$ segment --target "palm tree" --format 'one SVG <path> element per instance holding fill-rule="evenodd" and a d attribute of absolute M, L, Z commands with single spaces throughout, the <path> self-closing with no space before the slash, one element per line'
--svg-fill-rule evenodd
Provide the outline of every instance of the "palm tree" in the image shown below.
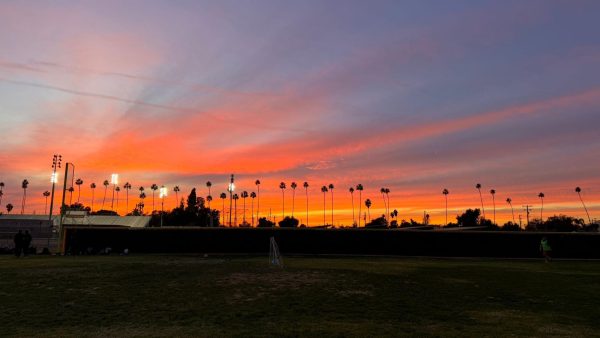
<path fill-rule="evenodd" d="M 225 200 L 227 197 L 226 192 L 225 194 L 224 192 L 220 194 L 220 198 L 222 199 L 222 211 L 223 225 L 225 225 L 225 215 L 224 211 L 225 207 Z"/>
<path fill-rule="evenodd" d="M 253 206 L 254 204 L 254 200 L 256 197 L 257 196 L 255 192 L 251 192 L 250 195 L 251 199 L 251 211 L 252 219 L 251 224 L 252 222 L 252 227 L 254 227 L 254 210 Z"/>
<path fill-rule="evenodd" d="M 491 189 L 490 192 L 491 196 L 492 194 L 493 204 L 493 210 L 494 224 L 496 224 L 495 211 L 495 193 L 496 193 L 495 189 Z"/>
<path fill-rule="evenodd" d="M 211 188 L 212 184 L 211 181 L 207 181 L 206 184 L 206 185 L 208 189 L 208 196 L 211 196 Z M 209 211 L 211 207 L 210 205 L 210 201 L 208 201 L 208 197 L 207 200 L 209 203 L 208 204 Z M 212 198 L 211 199 L 212 201 Z"/>
<path fill-rule="evenodd" d="M 176 203 L 175 207 L 176 209 L 179 205 L 179 202 L 178 193 L 180 190 L 179 186 L 175 186 L 173 189 L 174 193 L 175 191 Z"/>
<path fill-rule="evenodd" d="M 292 216 L 290 217 L 294 218 L 295 199 L 295 191 L 297 187 L 297 184 L 294 182 L 292 182 L 290 186 L 293 190 L 292 210 Z"/>
<path fill-rule="evenodd" d="M 10 213 L 13 209 L 13 205 L 11 203 L 7 203 L 9 204 L 6 204 L 7 213 L 10 214 Z"/>
<path fill-rule="evenodd" d="M 5 183 L 4 182 L 0 182 L 0 206 L 1 204 L 3 193 L 3 189 L 5 185 Z"/>
<path fill-rule="evenodd" d="M 390 203 L 389 196 L 390 190 L 389 188 L 385 188 L 385 191 L 384 191 L 387 198 L 387 213 L 390 213 Z"/>
<path fill-rule="evenodd" d="M 511 198 L 507 198 L 506 201 L 510 206 L 511 208 L 512 218 L 513 220 L 513 224 L 516 224 L 514 213 L 513 205 L 512 204 L 512 200 Z"/>
<path fill-rule="evenodd" d="M 370 208 L 372 204 L 371 200 L 370 199 L 366 199 L 365 202 L 365 206 L 367 207 L 368 211 L 368 216 L 369 222 L 371 221 L 370 214 Z"/>
<path fill-rule="evenodd" d="M 478 189 L 480 196 L 482 210 L 484 220 L 485 218 L 485 211 L 482 197 L 481 190 L 482 187 L 481 184 L 477 183 L 476 186 L 477 191 Z"/>
<path fill-rule="evenodd" d="M 72 195 L 74 191 L 74 189 L 72 186 L 68 188 L 68 191 L 70 195 L 69 200 L 69 205 L 72 205 Z"/>
<path fill-rule="evenodd" d="M 94 196 L 96 185 L 95 183 L 91 183 L 90 186 L 90 187 L 92 191 L 92 195 L 91 208 L 92 213 L 94 209 Z"/>
<path fill-rule="evenodd" d="M 306 201 L 306 225 L 307 227 L 309 223 L 308 220 L 308 189 L 309 185 L 308 182 L 304 182 L 303 185 L 304 189 L 305 187 Z"/>
<path fill-rule="evenodd" d="M 397 222 L 398 211 L 395 209 L 394 209 L 391 214 L 392 216 L 393 214 L 394 219 L 395 217 Z"/>
<path fill-rule="evenodd" d="M 243 199 L 243 221 L 242 223 L 245 227 L 246 223 L 245 217 L 246 207 L 246 200 L 249 195 L 247 191 L 243 191 L 241 194 L 241 196 Z"/>
<path fill-rule="evenodd" d="M 362 192 L 364 188 L 363 188 L 362 184 L 358 184 L 356 187 L 356 189 L 359 193 L 359 202 L 362 201 Z M 358 227 L 360 227 L 361 213 L 361 211 L 362 203 L 359 203 L 359 210 L 358 223 Z"/>
<path fill-rule="evenodd" d="M 116 188 L 115 186 L 115 190 L 117 194 L 117 197 L 116 210 L 118 214 L 119 197 L 119 193 L 121 189 L 121 188 L 117 186 Z"/>
<path fill-rule="evenodd" d="M 82 179 L 80 178 L 78 178 L 75 182 L 76 185 L 78 185 L 78 194 L 77 203 L 81 202 L 80 201 L 81 187 L 81 185 L 84 183 Z"/>
<path fill-rule="evenodd" d="M 255 182 L 255 184 L 257 187 L 257 212 L 256 216 L 257 222 L 259 218 L 260 206 L 260 184 L 261 184 L 260 180 L 257 179 Z"/>
<path fill-rule="evenodd" d="M 105 187 L 104 195 L 102 205 L 101 210 L 104 210 L 105 199 L 106 199 L 107 188 L 109 185 L 110 184 L 108 180 L 105 180 L 103 183 L 103 184 Z"/>
<path fill-rule="evenodd" d="M 26 191 L 28 187 L 29 181 L 26 179 L 25 178 L 22 182 L 23 195 L 22 202 L 21 214 L 24 214 L 24 211 L 26 203 Z"/>
<path fill-rule="evenodd" d="M 211 210 L 209 206 L 210 226 L 213 227 L 213 221 L 212 212 L 212 208 Z M 211 201 L 212 203 L 213 197 L 210 195 L 209 194 L 206 198 L 207 201 L 210 206 Z"/>
<path fill-rule="evenodd" d="M 153 208 L 152 212 L 154 213 L 155 209 L 155 191 L 158 190 L 159 186 L 158 188 L 157 184 L 153 184 L 151 185 L 152 195 L 152 202 Z"/>
<path fill-rule="evenodd" d="M 146 197 L 146 193 L 145 195 L 144 188 L 142 187 L 140 187 L 140 190 L 141 192 L 139 196 L 140 198 L 140 211 L 143 215 L 144 200 Z"/>
<path fill-rule="evenodd" d="M 237 201 L 239 198 L 238 194 L 234 194 L 233 196 L 234 204 L 234 223 L 237 227 Z"/>
<path fill-rule="evenodd" d="M 382 195 L 382 196 L 384 203 L 384 207 L 385 211 L 384 214 L 384 218 L 388 219 L 387 218 L 387 204 L 385 196 L 385 191 L 386 191 L 384 187 L 382 187 L 381 189 L 380 187 L 380 192 Z"/>
<path fill-rule="evenodd" d="M 538 196 L 541 200 L 542 206 L 541 205 L 541 210 L 540 221 L 544 222 L 543 221 L 543 212 L 544 200 L 543 200 L 545 196 L 546 195 L 542 192 L 541 191 L 538 195 Z"/>
<path fill-rule="evenodd" d="M 323 218 L 323 224 L 325 227 L 326 223 L 326 194 L 328 191 L 328 190 L 327 186 L 322 186 L 321 190 L 323 193 L 324 201 Z"/>
<path fill-rule="evenodd" d="M 279 186 L 279 187 L 282 191 L 282 219 L 285 218 L 285 197 L 284 193 L 286 188 L 286 184 L 283 182 L 281 182 Z"/>
<path fill-rule="evenodd" d="M 575 190 L 577 194 L 578 194 L 585 211 L 588 218 L 589 225 L 590 224 L 592 223 L 586 205 L 585 205 L 583 200 L 581 196 L 581 189 L 580 187 L 576 187 Z"/>
<path fill-rule="evenodd" d="M 126 215 L 127 215 L 129 211 L 128 206 L 128 193 L 129 191 L 132 187 L 130 183 L 128 182 L 126 182 L 123 187 L 125 189 L 126 193 Z"/>
<path fill-rule="evenodd" d="M 447 226 L 448 222 L 448 196 L 449 192 L 448 189 L 443 189 L 443 191 L 442 192 L 445 197 L 445 223 Z"/>
<path fill-rule="evenodd" d="M 328 188 L 331 193 L 331 221 L 332 227 L 334 224 L 334 207 L 333 192 L 334 186 L 333 184 L 329 184 Z"/>
<path fill-rule="evenodd" d="M 356 226 L 355 216 L 354 203 L 353 194 L 355 190 L 352 186 L 351 188 L 350 186 L 349 191 L 351 195 L 351 200 L 353 216 L 353 226 Z"/>
<path fill-rule="evenodd" d="M 45 198 L 45 209 L 44 213 L 45 215 L 47 211 L 48 197 L 50 196 L 50 192 L 49 191 L 45 191 L 43 194 L 43 195 Z"/>

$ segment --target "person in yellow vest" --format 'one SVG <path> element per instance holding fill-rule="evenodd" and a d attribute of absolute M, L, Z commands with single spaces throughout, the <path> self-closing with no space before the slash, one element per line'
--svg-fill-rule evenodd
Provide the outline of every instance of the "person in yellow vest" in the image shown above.
<path fill-rule="evenodd" d="M 544 237 L 541 239 L 540 246 L 540 250 L 542 253 L 545 259 L 545 261 L 546 263 L 552 260 L 551 253 L 552 253 L 552 249 L 546 237 Z"/>

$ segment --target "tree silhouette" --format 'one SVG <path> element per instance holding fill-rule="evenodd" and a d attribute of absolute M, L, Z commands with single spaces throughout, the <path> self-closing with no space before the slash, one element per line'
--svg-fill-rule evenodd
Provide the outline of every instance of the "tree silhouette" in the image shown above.
<path fill-rule="evenodd" d="M 361 216 L 361 212 L 362 202 L 361 204 L 362 198 L 362 193 L 363 189 L 364 189 L 362 184 L 358 184 L 356 187 L 356 189 L 359 193 L 359 208 L 358 223 L 358 227 L 360 227 Z"/>
<path fill-rule="evenodd" d="M 140 211 L 143 216 L 144 199 L 146 198 L 146 193 L 145 195 L 144 188 L 142 187 L 140 187 L 140 190 L 141 192 L 139 196 L 140 198 Z"/>
<path fill-rule="evenodd" d="M 282 192 L 282 219 L 285 218 L 285 197 L 284 193 L 286 188 L 286 184 L 283 182 L 281 182 L 279 186 Z"/>
<path fill-rule="evenodd" d="M 251 192 L 250 194 L 251 200 L 251 210 L 252 220 L 251 224 L 253 228 L 254 226 L 254 209 L 253 204 L 254 206 L 254 200 L 256 197 L 257 196 L 255 192 Z"/>
<path fill-rule="evenodd" d="M 353 194 L 355 190 L 352 186 L 351 188 L 350 186 L 349 191 L 351 195 L 352 215 L 353 213 L 353 226 L 356 227 L 355 214 L 354 205 L 354 201 Z"/>
<path fill-rule="evenodd" d="M 483 218 L 485 218 L 485 211 L 482 197 L 481 190 L 482 187 L 481 184 L 477 183 L 476 186 L 476 188 L 479 192 L 481 203 L 483 215 Z"/>
<path fill-rule="evenodd" d="M 294 218 L 295 200 L 295 191 L 297 187 L 297 184 L 294 182 L 292 182 L 290 186 L 292 188 L 293 192 L 292 209 L 291 219 L 292 218 Z"/>
<path fill-rule="evenodd" d="M 386 196 L 387 200 L 387 207 L 386 212 L 389 213 L 390 213 L 390 203 L 389 196 L 390 190 L 389 188 L 385 188 L 384 192 Z"/>
<path fill-rule="evenodd" d="M 370 208 L 372 204 L 371 200 L 370 199 L 366 199 L 365 202 L 365 206 L 367 207 L 368 211 L 368 216 L 369 222 L 371 221 L 370 212 Z"/>
<path fill-rule="evenodd" d="M 22 202 L 21 214 L 25 214 L 24 213 L 26 202 L 26 191 L 28 187 L 29 183 L 30 182 L 26 179 L 25 178 L 22 182 L 23 195 Z"/>
<path fill-rule="evenodd" d="M 208 189 L 208 196 L 212 196 L 211 193 L 211 189 L 212 185 L 211 181 L 207 181 L 206 184 L 206 185 Z M 210 201 L 208 201 L 208 199 L 206 200 L 209 202 L 208 205 L 209 211 L 211 207 L 210 205 Z M 212 198 L 211 199 L 212 201 Z"/>
<path fill-rule="evenodd" d="M 126 216 L 129 211 L 128 206 L 128 198 L 129 190 L 131 190 L 132 186 L 129 182 L 126 182 L 123 187 L 125 189 L 126 193 Z"/>
<path fill-rule="evenodd" d="M 222 199 L 222 215 L 223 220 L 222 224 L 225 225 L 225 211 L 224 213 L 225 205 L 225 200 L 227 197 L 226 192 L 225 194 L 224 192 L 220 194 L 220 198 Z"/>
<path fill-rule="evenodd" d="M 449 192 L 448 189 L 443 189 L 442 193 L 445 197 L 445 225 L 449 224 L 448 223 L 448 196 Z"/>
<path fill-rule="evenodd" d="M 513 224 L 516 224 L 515 220 L 514 209 L 512 204 L 512 200 L 511 198 L 507 198 L 506 201 L 510 206 L 511 208 L 512 217 L 513 221 Z"/>
<path fill-rule="evenodd" d="M 81 187 L 81 185 L 84 183 L 82 179 L 80 178 L 78 178 L 75 182 L 75 183 L 78 187 L 78 192 L 77 203 L 81 202 L 80 201 Z"/>
<path fill-rule="evenodd" d="M 173 190 L 175 193 L 176 200 L 176 204 L 175 208 L 177 208 L 179 204 L 178 191 L 179 193 L 180 189 L 179 186 L 175 186 L 173 189 Z"/>
<path fill-rule="evenodd" d="M 155 209 L 155 191 L 159 189 L 158 188 L 157 184 L 153 184 L 151 185 L 152 195 L 152 213 L 154 213 Z"/>
<path fill-rule="evenodd" d="M 580 187 L 576 187 L 575 190 L 578 195 L 586 213 L 586 216 L 587 214 L 589 224 L 592 224 L 591 219 L 586 206 L 581 196 L 581 189 Z"/>
<path fill-rule="evenodd" d="M 109 185 L 110 184 L 108 180 L 105 180 L 103 183 L 103 184 L 105 188 L 103 200 L 101 210 L 104 210 L 104 206 L 107 192 L 107 188 Z"/>
<path fill-rule="evenodd" d="M 496 191 L 493 189 L 491 189 L 490 192 L 491 196 L 492 194 L 493 204 L 493 214 L 494 224 L 496 224 L 496 220 L 495 203 L 495 195 Z"/>
<path fill-rule="evenodd" d="M 234 194 L 233 196 L 234 206 L 234 223 L 237 227 L 239 224 L 237 222 L 237 201 L 239 198 L 238 194 Z"/>
<path fill-rule="evenodd" d="M 14 207 L 13 206 L 11 203 L 7 203 L 9 204 L 6 204 L 7 213 L 10 214 Z"/>
<path fill-rule="evenodd" d="M 43 195 L 45 198 L 45 209 L 44 214 L 48 213 L 47 212 L 48 197 L 50 196 L 50 192 L 49 191 L 45 191 L 43 194 Z"/>
<path fill-rule="evenodd" d="M 379 189 L 382 196 L 383 202 L 384 200 L 384 211 L 385 211 L 383 216 L 387 221 L 387 202 L 385 196 L 385 191 L 387 190 L 383 187 Z"/>
<path fill-rule="evenodd" d="M 257 210 L 256 217 L 257 221 L 259 219 L 260 205 L 260 184 L 261 184 L 260 180 L 257 179 L 255 182 L 255 184 L 257 188 Z"/>
<path fill-rule="evenodd" d="M 4 182 L 0 182 L 0 206 L 2 203 L 3 190 L 5 186 L 5 183 Z"/>
<path fill-rule="evenodd" d="M 325 227 L 326 223 L 326 194 L 328 191 L 328 190 L 327 186 L 322 186 L 321 190 L 323 193 L 324 208 L 323 209 L 323 224 Z"/>
<path fill-rule="evenodd" d="M 247 191 L 243 191 L 241 194 L 241 196 L 243 199 L 243 221 L 242 223 L 245 227 L 246 225 L 246 221 L 245 217 L 246 211 L 246 200 L 249 195 Z"/>
<path fill-rule="evenodd" d="M 72 186 L 67 189 L 67 191 L 68 191 L 70 195 L 69 200 L 69 205 L 72 205 L 72 195 L 74 191 L 74 189 Z"/>
<path fill-rule="evenodd" d="M 538 195 L 539 199 L 540 198 L 542 206 L 541 207 L 540 215 L 540 219 L 543 223 L 543 214 L 544 200 L 545 194 L 542 192 L 541 191 Z"/>
<path fill-rule="evenodd" d="M 334 224 L 334 200 L 333 193 L 334 185 L 330 183 L 328 187 L 331 194 L 331 221 L 332 227 Z"/>
<path fill-rule="evenodd" d="M 119 193 L 121 190 L 121 188 L 117 186 L 116 188 L 115 186 L 115 190 L 117 194 L 117 200 L 116 207 L 117 213 L 118 215 L 119 203 Z"/>
<path fill-rule="evenodd" d="M 90 185 L 91 191 L 92 189 L 92 193 L 91 210 L 93 213 L 94 209 L 94 200 L 96 184 L 95 183 L 91 183 Z"/>
<path fill-rule="evenodd" d="M 310 225 L 309 224 L 308 213 L 308 189 L 309 185 L 308 182 L 304 182 L 303 185 L 304 189 L 305 187 L 306 201 L 306 226 Z"/>

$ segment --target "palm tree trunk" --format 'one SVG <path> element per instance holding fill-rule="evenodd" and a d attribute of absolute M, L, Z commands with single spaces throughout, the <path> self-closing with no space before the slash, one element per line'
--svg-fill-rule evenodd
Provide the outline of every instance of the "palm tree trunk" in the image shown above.
<path fill-rule="evenodd" d="M 543 197 L 541 200 L 542 205 L 541 208 L 540 221 L 543 222 L 543 206 L 544 208 Z"/>
<path fill-rule="evenodd" d="M 326 194 L 327 193 L 323 192 L 324 200 L 324 205 L 323 220 L 324 220 L 323 225 L 324 227 L 326 224 Z"/>
<path fill-rule="evenodd" d="M 588 218 L 589 223 L 587 224 L 592 224 L 591 219 L 588 212 L 586 205 L 585 205 L 580 193 L 578 193 L 580 199 L 585 211 Z"/>
<path fill-rule="evenodd" d="M 107 190 L 107 186 L 105 186 L 105 193 L 104 193 L 102 205 L 101 210 L 105 209 L 104 208 L 105 201 L 106 197 Z"/>
<path fill-rule="evenodd" d="M 282 221 L 285 217 L 285 200 L 284 191 L 282 188 Z"/>
<path fill-rule="evenodd" d="M 77 203 L 81 202 L 80 201 L 81 185 L 78 185 L 78 194 Z"/>
<path fill-rule="evenodd" d="M 447 222 L 448 216 L 448 204 L 447 195 L 445 195 L 445 224 L 448 225 L 448 220 Z"/>
<path fill-rule="evenodd" d="M 361 216 L 362 198 L 362 194 L 360 189 L 359 192 L 359 210 L 358 223 L 358 227 L 360 227 Z"/>
<path fill-rule="evenodd" d="M 306 224 L 307 228 L 309 224 L 308 217 L 308 192 L 307 188 L 305 188 L 306 196 Z"/>
<path fill-rule="evenodd" d="M 354 227 L 356 223 L 355 218 L 355 211 L 353 197 L 353 193 L 351 193 L 351 201 L 352 205 L 353 219 L 353 225 Z"/>
<path fill-rule="evenodd" d="M 495 198 L 493 194 L 492 193 L 493 203 L 493 210 L 494 224 L 496 224 L 496 220 L 495 205 Z"/>
<path fill-rule="evenodd" d="M 92 199 L 91 206 L 91 210 L 93 213 L 94 205 L 94 199 L 95 189 L 92 189 Z"/>
<path fill-rule="evenodd" d="M 251 205 L 251 214 L 252 218 L 251 222 L 253 228 L 254 226 L 254 211 L 253 206 L 254 202 L 254 198 L 252 198 Z"/>
<path fill-rule="evenodd" d="M 293 194 L 292 209 L 292 213 L 291 217 L 294 218 L 294 214 L 295 202 L 295 189 L 293 189 Z"/>
<path fill-rule="evenodd" d="M 175 208 L 178 208 L 179 204 L 178 193 L 176 190 L 175 194 L 176 192 L 176 203 Z"/>
<path fill-rule="evenodd" d="M 48 213 L 47 212 L 47 206 L 48 198 L 46 195 L 45 200 L 45 209 L 44 214 Z"/>
<path fill-rule="evenodd" d="M 334 204 L 333 197 L 334 199 L 333 193 L 333 189 L 331 189 L 331 201 L 332 199 L 331 208 L 331 215 L 332 227 L 334 224 Z"/>
<path fill-rule="evenodd" d="M 237 225 L 237 199 L 235 199 L 234 202 L 234 225 L 238 226 Z"/>
<path fill-rule="evenodd" d="M 243 225 L 245 226 L 246 221 L 245 220 L 245 213 L 246 209 L 245 208 L 245 204 L 246 198 L 244 198 L 243 207 Z"/>
<path fill-rule="evenodd" d="M 479 191 L 481 203 L 482 209 L 483 217 L 485 220 L 485 212 L 482 196 L 481 191 L 482 190 L 478 189 Z"/>
<path fill-rule="evenodd" d="M 257 185 L 257 199 L 258 197 L 257 206 L 257 211 L 256 215 L 257 223 L 259 219 L 260 203 L 260 185 Z"/>
<path fill-rule="evenodd" d="M 23 189 L 24 191 L 22 202 L 21 214 L 24 214 L 24 212 L 26 201 L 26 189 Z"/>
<path fill-rule="evenodd" d="M 388 219 L 387 212 L 387 203 L 385 198 L 385 194 L 383 192 L 382 194 L 382 198 L 384 202 L 384 219 L 386 220 Z"/>
<path fill-rule="evenodd" d="M 511 210 L 513 222 L 513 224 L 516 224 L 516 222 L 514 214 L 514 209 L 512 205 L 512 203 L 509 205 L 511 206 Z"/>
<path fill-rule="evenodd" d="M 152 198 L 153 212 L 154 214 L 155 208 L 155 190 L 153 190 L 152 194 Z"/>
<path fill-rule="evenodd" d="M 225 216 L 224 209 L 225 205 L 224 203 L 225 199 L 222 199 L 222 211 L 223 225 L 225 225 Z"/>
<path fill-rule="evenodd" d="M 390 206 L 389 194 L 390 193 L 386 192 L 387 202 L 387 210 L 386 215 L 390 215 L 390 211 L 391 207 Z"/>
<path fill-rule="evenodd" d="M 128 190 L 130 190 L 126 188 L 126 214 L 125 212 L 126 216 L 128 213 Z"/>

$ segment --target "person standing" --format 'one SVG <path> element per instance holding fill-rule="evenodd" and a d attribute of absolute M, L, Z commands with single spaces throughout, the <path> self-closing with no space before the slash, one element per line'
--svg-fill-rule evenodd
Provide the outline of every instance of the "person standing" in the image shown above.
<path fill-rule="evenodd" d="M 544 257 L 546 263 L 550 262 L 552 259 L 551 255 L 552 251 L 551 245 L 550 247 L 547 237 L 543 237 L 541 240 L 540 245 L 540 250 L 542 253 Z"/>
<path fill-rule="evenodd" d="M 19 258 L 21 255 L 22 248 L 23 242 L 23 234 L 21 230 L 20 229 L 16 235 L 15 233 L 14 240 L 14 252 L 16 257 Z"/>
<path fill-rule="evenodd" d="M 32 242 L 32 237 L 28 230 L 26 230 L 24 235 L 23 236 L 23 252 L 24 256 L 27 256 L 30 250 L 31 240 Z"/>

